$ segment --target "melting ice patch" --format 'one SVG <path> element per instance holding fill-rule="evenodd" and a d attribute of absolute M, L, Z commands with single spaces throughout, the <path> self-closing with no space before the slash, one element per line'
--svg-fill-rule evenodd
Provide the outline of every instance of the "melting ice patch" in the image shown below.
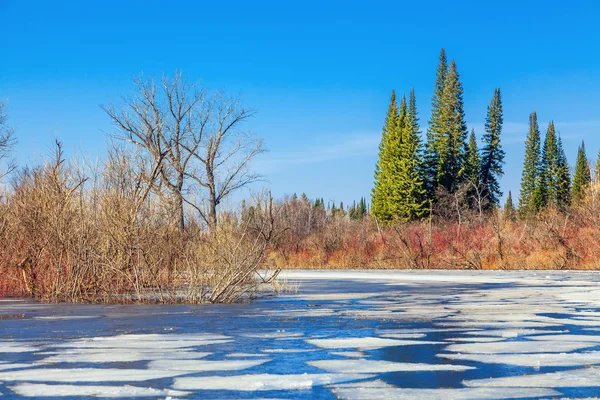
<path fill-rule="evenodd" d="M 25 397 L 62 397 L 66 396 L 75 397 L 83 397 L 81 396 L 102 398 L 106 397 L 110 398 L 121 397 L 131 398 L 140 397 L 187 396 L 189 392 L 166 389 L 160 389 L 139 387 L 126 385 L 124 386 L 104 386 L 82 385 L 55 385 L 41 384 L 21 383 L 10 387 L 17 395 Z"/>
<path fill-rule="evenodd" d="M 132 334 L 130 335 L 121 335 L 105 337 L 97 337 L 66 342 L 55 346 L 59 348 L 96 348 L 100 349 L 109 348 L 145 349 L 150 347 L 154 349 L 174 349 L 226 343 L 233 341 L 229 337 L 221 335 L 203 334 L 152 334 L 142 335 Z"/>
<path fill-rule="evenodd" d="M 147 361 L 156 360 L 169 360 L 192 359 L 197 359 L 205 357 L 211 354 L 206 352 L 178 351 L 135 350 L 129 350 L 125 351 L 121 348 L 115 349 L 103 349 L 100 351 L 94 348 L 91 349 L 83 348 L 78 351 L 65 351 L 52 355 L 35 362 L 44 364 L 59 363 L 96 363 L 119 362 Z"/>
<path fill-rule="evenodd" d="M 62 369 L 56 368 L 37 368 L 33 370 L 4 371 L 0 373 L 0 381 L 18 381 L 41 382 L 66 382 L 70 383 L 83 382 L 127 382 L 142 381 L 156 379 L 169 378 L 187 373 L 180 371 L 150 370 L 136 369 L 118 369 L 84 368 L 72 369 L 66 368 Z"/>
<path fill-rule="evenodd" d="M 346 338 L 324 339 L 317 339 L 307 340 L 307 342 L 316 346 L 329 349 L 346 348 L 371 349 L 375 349 L 387 347 L 413 345 L 434 344 L 438 344 L 442 342 L 421 341 L 409 340 L 401 340 L 384 338 L 370 337 L 364 337 L 362 338 Z"/>
<path fill-rule="evenodd" d="M 31 345 L 25 342 L 0 341 L 0 353 L 18 353 L 35 352 L 39 350 L 39 348 Z"/>
<path fill-rule="evenodd" d="M 462 381 L 466 386 L 473 387 L 495 387 L 499 388 L 516 387 L 550 387 L 554 388 L 569 387 L 596 387 L 600 386 L 600 369 L 595 367 L 550 373 L 494 378 Z"/>
<path fill-rule="evenodd" d="M 246 391 L 285 390 L 294 390 L 309 389 L 315 386 L 329 385 L 335 383 L 340 383 L 363 379 L 370 379 L 374 375 L 352 374 L 308 374 L 257 374 L 230 376 L 188 377 L 176 378 L 173 387 L 182 390 L 223 390 Z"/>
<path fill-rule="evenodd" d="M 381 381 L 372 381 L 368 382 L 352 383 L 335 385 L 331 391 L 339 398 L 351 400 L 367 399 L 372 400 L 385 400 L 389 399 L 408 400 L 418 399 L 439 400 L 472 400 L 518 398 L 534 398 L 554 396 L 560 396 L 561 394 L 555 390 L 542 388 L 466 388 L 446 389 L 448 388 L 434 389 L 404 388 L 398 388 Z"/>
<path fill-rule="evenodd" d="M 182 371 L 191 371 L 195 372 L 208 371 L 215 371 L 238 370 L 245 369 L 260 365 L 270 361 L 270 359 L 251 360 L 237 360 L 217 361 L 195 360 L 156 360 L 149 363 L 149 368 L 157 370 Z"/>
<path fill-rule="evenodd" d="M 454 360 L 467 361 L 473 361 L 491 364 L 504 364 L 517 366 L 538 368 L 547 366 L 562 367 L 591 365 L 600 363 L 600 352 L 594 351 L 595 352 L 575 353 L 544 353 L 520 354 L 437 354 L 438 357 Z"/>
<path fill-rule="evenodd" d="M 451 344 L 444 349 L 451 352 L 464 353 L 493 354 L 512 353 L 560 353 L 578 350 L 595 346 L 595 343 L 585 342 L 568 342 L 550 341 L 546 342 L 532 341 L 514 341 L 510 342 L 473 343 Z"/>
<path fill-rule="evenodd" d="M 475 368 L 472 367 L 459 365 L 443 364 L 402 363 L 396 362 L 372 360 L 321 360 L 306 362 L 312 366 L 333 373 L 379 373 L 396 372 L 427 371 L 463 371 Z"/>

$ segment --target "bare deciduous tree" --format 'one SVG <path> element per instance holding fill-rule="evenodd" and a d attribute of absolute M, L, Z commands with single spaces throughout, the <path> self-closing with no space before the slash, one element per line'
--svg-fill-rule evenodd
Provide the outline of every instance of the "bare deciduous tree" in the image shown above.
<path fill-rule="evenodd" d="M 225 97 L 222 93 L 212 94 L 198 84 L 189 83 L 181 73 L 177 73 L 172 77 L 163 77 L 159 86 L 152 80 L 138 79 L 134 81 L 137 94 L 124 98 L 120 109 L 112 104 L 102 107 L 116 126 L 118 131 L 117 138 L 124 140 L 143 150 L 158 166 L 158 178 L 152 183 L 155 193 L 169 202 L 173 208 L 179 229 L 183 231 L 185 227 L 185 204 L 196 210 L 204 222 L 212 229 L 217 223 L 217 206 L 234 191 L 260 179 L 259 175 L 248 170 L 250 161 L 258 154 L 264 151 L 264 145 L 262 140 L 242 130 L 243 123 L 253 115 L 253 111 L 244 108 L 237 99 Z"/>
<path fill-rule="evenodd" d="M 4 104 L 0 100 L 0 162 L 8 158 L 10 152 L 16 141 L 14 135 L 14 131 L 6 125 L 7 120 L 7 116 L 5 112 L 5 108 Z M 9 161 L 6 167 L 0 170 L 0 181 L 17 167 L 15 161 Z"/>

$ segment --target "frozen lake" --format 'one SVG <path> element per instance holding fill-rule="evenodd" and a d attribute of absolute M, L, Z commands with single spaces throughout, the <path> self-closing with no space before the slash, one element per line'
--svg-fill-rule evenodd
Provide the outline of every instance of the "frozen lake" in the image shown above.
<path fill-rule="evenodd" d="M 14 299 L 0 299 L 0 393 L 3 399 L 22 397 L 88 397 L 193 398 L 416 399 L 582 398 L 600 396 L 600 273 L 591 272 L 376 271 L 290 271 L 279 275 L 293 286 L 299 285 L 298 294 L 262 298 L 249 304 L 195 306 L 42 304 Z"/>

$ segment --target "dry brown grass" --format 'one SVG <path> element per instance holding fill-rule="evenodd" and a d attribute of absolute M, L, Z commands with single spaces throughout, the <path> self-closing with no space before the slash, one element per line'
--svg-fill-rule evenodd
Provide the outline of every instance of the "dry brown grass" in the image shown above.
<path fill-rule="evenodd" d="M 360 220 L 353 220 L 345 216 L 328 217 L 322 227 L 300 237 L 293 237 L 293 230 L 278 254 L 269 254 L 287 268 L 317 268 L 350 269 L 356 268 L 447 269 L 600 269 L 600 184 L 589 188 L 587 197 L 566 213 L 550 209 L 524 220 L 516 220 L 497 211 L 482 218 L 475 214 L 462 214 L 460 224 L 445 217 L 413 223 L 380 227 L 368 215 Z M 286 254 L 285 260 L 279 254 Z"/>
<path fill-rule="evenodd" d="M 0 201 L 0 286 L 5 294 L 20 294 L 47 301 L 138 302 L 235 302 L 254 294 L 265 277 L 259 278 L 256 272 L 264 258 L 265 250 L 275 237 L 275 210 L 270 201 L 262 205 L 261 211 L 243 221 L 233 216 L 225 219 L 209 233 L 191 222 L 183 234 L 173 220 L 169 204 L 153 194 L 146 184 L 149 172 L 141 165 L 133 165 L 129 156 L 117 153 L 112 155 L 101 172 L 88 170 L 63 160 L 61 149 L 57 145 L 57 154 L 53 160 L 38 168 L 21 172 L 15 179 L 14 187 Z"/>

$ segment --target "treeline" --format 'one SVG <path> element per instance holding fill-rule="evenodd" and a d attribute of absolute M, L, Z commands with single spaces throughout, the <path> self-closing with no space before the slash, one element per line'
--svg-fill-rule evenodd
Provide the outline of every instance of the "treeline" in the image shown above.
<path fill-rule="evenodd" d="M 372 195 L 372 212 L 378 220 L 388 223 L 394 221 L 407 222 L 425 217 L 445 198 L 460 194 L 469 207 L 488 210 L 498 205 L 501 194 L 498 180 L 503 174 L 504 153 L 500 140 L 503 122 L 501 92 L 499 88 L 495 90 L 488 109 L 482 148 L 478 147 L 475 132 L 468 133 L 463 103 L 463 90 L 456 64 L 453 59 L 449 65 L 443 48 L 440 57 L 432 102 L 432 109 L 426 136 L 426 143 L 422 142 L 414 90 L 410 91 L 408 102 L 404 96 L 398 106 L 395 92 L 392 93 L 384 125 L 375 174 L 375 183 Z"/>
<path fill-rule="evenodd" d="M 499 180 L 504 174 L 503 167 L 505 154 L 501 142 L 503 122 L 502 98 L 500 89 L 495 90 L 487 110 L 484 131 L 479 145 L 475 130 L 468 132 L 463 104 L 463 89 L 455 61 L 448 62 L 443 48 L 440 56 L 425 141 L 422 140 L 414 90 L 409 93 L 408 101 L 404 95 L 398 104 L 396 93 L 392 92 L 384 124 L 371 200 L 373 216 L 382 223 L 407 222 L 422 219 L 431 215 L 444 216 L 452 209 L 454 215 L 463 211 L 474 211 L 482 216 L 499 207 L 502 195 Z M 550 121 L 545 139 L 542 144 L 536 114 L 534 111 L 530 117 L 518 211 L 515 215 L 522 217 L 531 216 L 550 206 L 565 211 L 574 202 L 580 201 L 592 179 L 583 142 L 579 150 L 574 174 L 572 178 L 560 135 L 556 132 L 554 123 Z M 510 192 L 504 208 L 515 209 Z"/>

